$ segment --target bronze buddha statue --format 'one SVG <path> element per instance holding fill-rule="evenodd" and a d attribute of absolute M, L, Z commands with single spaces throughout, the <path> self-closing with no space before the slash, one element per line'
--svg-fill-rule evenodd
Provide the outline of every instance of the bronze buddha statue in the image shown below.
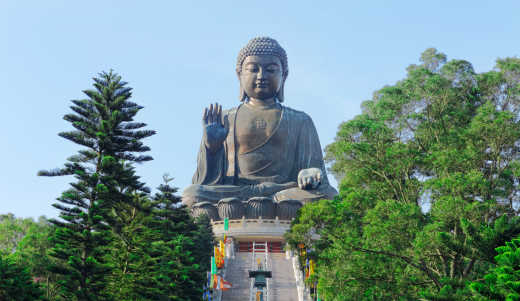
<path fill-rule="evenodd" d="M 183 202 L 190 207 L 196 203 L 203 202 L 216 203 L 222 199 L 234 197 L 244 201 L 254 197 L 268 197 L 277 202 L 288 200 L 297 200 L 303 203 L 323 198 L 333 198 L 338 192 L 329 184 L 323 160 L 322 151 L 317 133 L 311 118 L 306 114 L 283 105 L 284 97 L 284 84 L 288 74 L 287 56 L 285 51 L 276 40 L 266 37 L 259 37 L 251 40 L 239 53 L 236 70 L 240 83 L 240 100 L 243 104 L 224 112 L 219 104 L 212 104 L 204 110 L 202 121 L 203 127 L 203 136 L 197 159 L 197 169 L 193 177 L 192 185 L 185 189 L 182 196 Z"/>

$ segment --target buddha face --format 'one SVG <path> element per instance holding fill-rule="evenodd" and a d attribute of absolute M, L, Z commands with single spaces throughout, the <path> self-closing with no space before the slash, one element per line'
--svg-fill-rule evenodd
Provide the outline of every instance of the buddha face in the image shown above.
<path fill-rule="evenodd" d="M 252 55 L 254 56 L 249 56 L 242 62 L 242 71 L 238 74 L 241 86 L 244 90 L 249 98 L 259 100 L 268 100 L 275 97 L 283 84 L 282 64 L 278 57 L 270 55 Z"/>

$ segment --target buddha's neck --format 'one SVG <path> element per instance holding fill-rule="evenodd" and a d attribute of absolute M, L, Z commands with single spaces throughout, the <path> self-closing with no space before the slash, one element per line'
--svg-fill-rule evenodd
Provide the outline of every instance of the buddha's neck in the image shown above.
<path fill-rule="evenodd" d="M 262 109 L 266 109 L 271 108 L 276 105 L 276 100 L 275 102 L 274 96 L 273 98 L 265 99 L 263 99 L 249 98 L 247 104 L 252 107 Z"/>

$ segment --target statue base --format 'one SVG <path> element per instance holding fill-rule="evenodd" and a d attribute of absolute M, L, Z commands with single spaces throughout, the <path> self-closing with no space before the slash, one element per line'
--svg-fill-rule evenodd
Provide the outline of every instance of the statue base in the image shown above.
<path fill-rule="evenodd" d="M 241 219 L 228 220 L 229 224 L 228 231 L 224 230 L 224 221 L 220 220 L 216 221 L 210 220 L 216 240 L 224 238 L 224 235 L 231 237 L 236 241 L 262 241 L 281 242 L 285 241 L 283 236 L 290 228 L 291 220 L 267 219 L 258 218 L 256 219 L 247 219 L 244 217 Z"/>

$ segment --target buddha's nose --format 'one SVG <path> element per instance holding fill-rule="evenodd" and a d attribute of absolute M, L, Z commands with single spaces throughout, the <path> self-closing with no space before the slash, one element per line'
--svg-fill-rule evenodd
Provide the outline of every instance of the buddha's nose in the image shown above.
<path fill-rule="evenodd" d="M 263 69 L 260 69 L 258 73 L 257 74 L 257 79 L 264 79 L 265 77 L 265 71 L 264 73 Z"/>

